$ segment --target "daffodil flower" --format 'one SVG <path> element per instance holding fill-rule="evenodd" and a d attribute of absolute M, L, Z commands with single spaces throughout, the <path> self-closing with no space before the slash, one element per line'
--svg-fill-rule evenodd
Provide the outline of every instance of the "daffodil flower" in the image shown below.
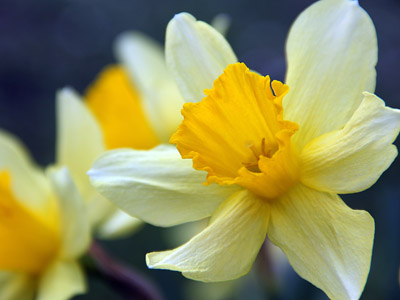
<path fill-rule="evenodd" d="M 17 140 L 4 132 L 0 132 L 0 275 L 0 298 L 6 300 L 34 299 L 43 300 L 63 300 L 86 291 L 86 285 L 82 271 L 77 260 L 87 249 L 90 239 L 89 229 L 84 204 L 66 168 L 56 169 L 49 169 L 46 174 L 33 163 L 23 147 Z"/>
<path fill-rule="evenodd" d="M 187 14 L 176 15 L 167 27 L 166 54 L 167 62 L 186 100 L 198 103 L 186 103 L 182 111 L 184 120 L 170 141 L 178 147 L 163 145 L 148 151 L 111 151 L 101 156 L 94 164 L 89 174 L 96 189 L 127 212 L 155 225 L 170 226 L 211 216 L 208 226 L 185 244 L 172 250 L 147 254 L 146 260 L 149 267 L 179 271 L 188 278 L 204 281 L 223 281 L 240 277 L 248 272 L 266 236 L 285 253 L 290 263 L 299 275 L 321 289 L 332 299 L 359 299 L 369 272 L 374 234 L 374 219 L 366 212 L 349 208 L 337 194 L 360 192 L 372 186 L 398 154 L 393 142 L 400 130 L 400 111 L 386 107 L 383 101 L 374 95 L 377 57 L 377 46 L 375 29 L 369 17 L 356 1 L 340 0 L 323 0 L 312 5 L 299 16 L 290 30 L 286 47 L 288 67 L 285 84 L 254 73 L 241 63 L 236 63 L 236 57 L 224 38 L 206 24 Z"/>
<path fill-rule="evenodd" d="M 119 237 L 130 233 L 141 225 L 141 221 L 126 214 L 96 192 L 90 184 L 86 173 L 97 156 L 107 150 L 117 148 L 150 149 L 162 142 L 167 142 L 182 120 L 179 110 L 183 104 L 183 100 L 172 78 L 168 74 L 162 48 L 149 38 L 137 32 L 121 34 L 116 43 L 116 54 L 122 64 L 105 67 L 95 82 L 88 90 L 83 101 L 79 95 L 70 88 L 66 88 L 60 91 L 57 96 L 57 154 L 56 164 L 68 167 L 83 197 L 88 203 L 89 218 L 97 237 L 108 238 Z"/>
<path fill-rule="evenodd" d="M 149 149 L 161 143 L 166 143 L 182 121 L 180 110 L 184 102 L 183 98 L 167 68 L 162 47 L 156 42 L 141 33 L 133 31 L 121 34 L 117 39 L 115 45 L 115 54 L 120 63 L 106 67 L 99 75 L 97 79 L 89 88 L 83 98 L 71 88 L 63 88 L 57 95 L 57 136 L 56 165 L 68 167 L 74 180 L 77 184 L 81 194 L 88 204 L 89 219 L 96 236 L 102 238 L 117 238 L 131 233 L 140 226 L 142 222 L 118 209 L 110 202 L 96 192 L 90 184 L 86 173 L 97 156 L 107 150 L 118 148 Z M 226 33 L 230 21 L 226 15 L 217 15 L 212 22 L 220 33 Z"/>

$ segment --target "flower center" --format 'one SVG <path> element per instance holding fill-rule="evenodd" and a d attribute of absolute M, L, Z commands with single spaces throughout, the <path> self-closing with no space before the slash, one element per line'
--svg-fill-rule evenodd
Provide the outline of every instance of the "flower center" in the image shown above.
<path fill-rule="evenodd" d="M 1 171 L 0 176 L 0 269 L 10 271 L 25 272 L 33 274 L 41 271 L 55 258 L 60 245 L 60 241 L 59 237 L 52 227 L 50 228 L 28 209 L 21 204 L 14 196 L 11 190 L 10 181 L 10 174 L 6 171 Z"/>
<path fill-rule="evenodd" d="M 265 157 L 271 158 L 276 151 L 277 151 L 277 147 L 268 147 L 267 149 L 265 142 L 265 138 L 262 138 L 261 143 L 260 149 L 262 149 L 258 153 L 258 149 L 255 144 L 251 141 L 249 141 L 246 145 L 251 151 L 254 155 L 255 161 L 249 162 L 242 162 L 243 166 L 244 166 L 250 171 L 256 173 L 261 173 L 261 171 L 258 167 L 259 159 L 260 155 L 264 156 Z"/>
<path fill-rule="evenodd" d="M 222 75 L 215 81 L 212 89 L 204 91 L 208 95 L 200 103 L 186 103 L 182 112 L 184 119 L 178 130 L 171 138 L 171 143 L 175 143 L 183 158 L 192 158 L 194 169 L 208 171 L 207 184 L 214 182 L 221 185 L 238 184 L 267 200 L 276 199 L 298 181 L 299 171 L 297 153 L 290 140 L 292 135 L 298 130 L 298 124 L 283 120 L 282 98 L 288 91 L 288 86 L 276 81 L 271 82 L 268 76 L 264 77 L 252 72 L 241 62 L 227 67 Z"/>

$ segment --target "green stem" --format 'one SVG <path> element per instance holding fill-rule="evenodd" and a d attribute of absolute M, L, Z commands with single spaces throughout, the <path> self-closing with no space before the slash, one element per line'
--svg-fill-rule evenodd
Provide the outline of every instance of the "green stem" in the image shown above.
<path fill-rule="evenodd" d="M 115 260 L 97 243 L 93 242 L 89 250 L 89 254 L 96 269 L 95 273 L 106 282 L 117 292 L 122 295 L 125 299 L 140 300 L 162 300 L 164 299 L 156 286 L 137 272 Z"/>

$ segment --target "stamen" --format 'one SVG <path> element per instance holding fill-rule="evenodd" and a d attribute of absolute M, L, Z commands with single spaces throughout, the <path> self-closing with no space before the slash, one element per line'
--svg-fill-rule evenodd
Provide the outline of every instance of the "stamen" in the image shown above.
<path fill-rule="evenodd" d="M 254 155 L 257 160 L 258 160 L 259 156 L 257 155 L 257 151 L 255 145 L 252 145 L 250 148 L 250 149 Z"/>
<path fill-rule="evenodd" d="M 267 156 L 265 150 L 265 138 L 262 138 L 261 145 L 261 152 L 263 156 Z"/>
<path fill-rule="evenodd" d="M 242 162 L 243 165 L 248 168 L 251 167 L 259 166 L 258 165 L 258 160 L 257 162 L 251 163 Z"/>
<path fill-rule="evenodd" d="M 265 139 L 264 137 L 261 141 L 261 152 L 259 155 L 258 152 L 257 147 L 256 147 L 254 142 L 252 141 L 247 141 L 246 143 L 246 147 L 248 147 L 251 151 L 256 159 L 256 161 L 254 162 L 242 162 L 242 165 L 246 167 L 249 170 L 253 172 L 260 173 L 260 171 L 258 167 L 258 163 L 260 155 L 266 156 L 265 155 L 271 151 L 269 149 L 266 153 Z"/>
<path fill-rule="evenodd" d="M 247 147 L 251 150 L 255 158 L 258 160 L 259 156 L 257 153 L 257 150 L 255 145 L 253 141 L 249 140 L 251 141 L 248 141 L 245 143 Z"/>
<path fill-rule="evenodd" d="M 248 170 L 254 173 L 261 173 L 261 172 L 258 166 L 258 161 L 254 163 L 242 163 Z"/>
<path fill-rule="evenodd" d="M 270 158 L 272 157 L 275 151 L 274 152 L 273 148 L 269 148 L 265 154 L 264 156 Z"/>

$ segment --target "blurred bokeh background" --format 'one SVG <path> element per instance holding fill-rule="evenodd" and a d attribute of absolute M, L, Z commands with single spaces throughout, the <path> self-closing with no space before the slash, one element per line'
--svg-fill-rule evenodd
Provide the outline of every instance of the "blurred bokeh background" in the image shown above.
<path fill-rule="evenodd" d="M 0 0 L 0 128 L 10 131 L 22 139 L 38 163 L 45 166 L 54 161 L 55 129 L 55 92 L 65 86 L 72 86 L 82 94 L 103 67 L 114 62 L 113 41 L 119 33 L 129 30 L 140 31 L 160 42 L 164 42 L 165 27 L 174 14 L 184 11 L 190 12 L 199 19 L 209 22 L 219 13 L 226 13 L 232 21 L 227 37 L 239 59 L 258 72 L 283 81 L 285 73 L 284 45 L 287 33 L 296 16 L 314 1 L 306 0 L 257 1 L 253 0 L 170 0 L 113 0 Z M 399 299 L 400 230 L 400 163 L 397 159 L 392 166 L 371 189 L 361 193 L 343 197 L 350 207 L 368 210 L 376 220 L 376 234 L 370 275 L 362 299 Z M 147 270 L 144 260 L 145 252 L 170 248 L 178 243 L 180 232 L 185 229 L 161 229 L 145 225 L 139 232 L 127 239 L 101 243 L 110 253 L 121 261 L 133 267 L 156 283 L 167 299 L 213 299 L 198 293 L 213 289 L 207 285 L 195 285 L 174 271 Z M 379 53 L 376 93 L 390 106 L 400 108 L 399 84 L 400 56 L 400 0 L 359 0 L 360 4 L 369 14 L 374 22 L 378 37 Z M 234 283 L 236 290 L 225 299 L 327 299 L 323 293 L 299 277 L 288 267 L 279 268 L 278 279 L 272 288 L 280 291 L 278 295 L 268 298 L 268 288 L 265 279 L 259 280 L 263 264 L 256 263 L 253 272 L 239 283 Z M 123 299 L 99 277 L 89 276 L 89 293 L 75 299 Z M 219 292 L 230 288 L 225 286 L 218 288 Z M 217 290 L 211 294 L 217 295 Z"/>

